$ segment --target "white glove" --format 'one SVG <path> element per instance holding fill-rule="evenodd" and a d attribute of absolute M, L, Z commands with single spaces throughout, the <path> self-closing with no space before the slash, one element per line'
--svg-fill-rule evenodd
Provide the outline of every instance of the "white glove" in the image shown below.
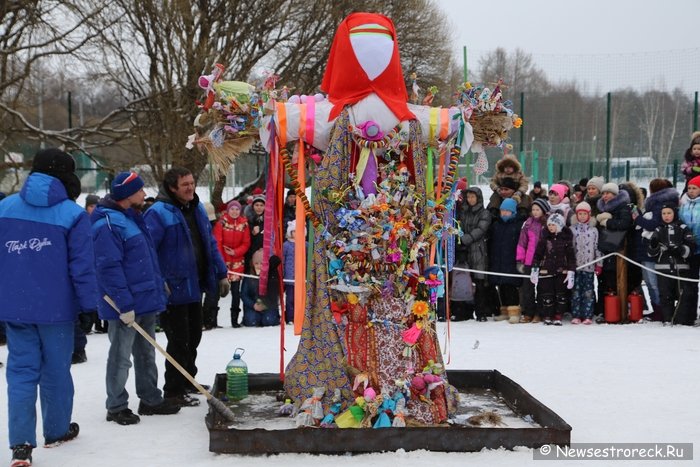
<path fill-rule="evenodd" d="M 604 227 L 605 227 L 608 220 L 612 218 L 612 214 L 608 212 L 599 213 L 596 217 L 597 222 Z"/>
<path fill-rule="evenodd" d="M 567 289 L 572 289 L 574 286 L 575 276 L 575 272 L 573 271 L 568 271 L 565 278 L 564 282 L 566 285 Z"/>
<path fill-rule="evenodd" d="M 230 290 L 230 284 L 227 278 L 225 278 L 220 280 L 218 284 L 219 292 L 220 297 L 222 298 L 227 296 Z"/>
<path fill-rule="evenodd" d="M 131 310 L 133 311 L 124 312 L 119 315 L 120 320 L 125 324 L 125 325 L 130 326 L 134 323 L 135 319 L 135 311 Z"/>
<path fill-rule="evenodd" d="M 537 268 L 533 267 L 531 271 L 530 278 L 531 283 L 536 286 L 538 284 L 539 276 L 539 268 Z"/>

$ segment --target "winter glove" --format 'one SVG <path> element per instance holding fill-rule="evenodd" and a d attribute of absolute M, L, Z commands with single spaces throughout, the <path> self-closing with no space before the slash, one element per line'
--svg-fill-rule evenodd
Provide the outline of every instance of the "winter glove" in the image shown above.
<path fill-rule="evenodd" d="M 224 278 L 219 281 L 218 286 L 219 296 L 222 298 L 227 296 L 230 290 L 230 284 L 227 278 Z"/>
<path fill-rule="evenodd" d="M 596 276 L 600 276 L 601 275 L 603 271 L 603 267 L 599 265 L 596 265 L 594 271 Z"/>
<path fill-rule="evenodd" d="M 519 261 L 516 264 L 516 269 L 520 274 L 524 274 L 525 270 L 525 267 L 523 263 Z"/>
<path fill-rule="evenodd" d="M 689 253 L 689 248 L 684 245 L 674 245 L 670 247 L 669 248 L 669 252 L 674 256 L 679 259 L 683 259 L 687 257 Z"/>
<path fill-rule="evenodd" d="M 567 289 L 572 289 L 574 286 L 575 276 L 575 272 L 573 271 L 568 271 L 565 278 L 564 282 L 566 285 Z"/>
<path fill-rule="evenodd" d="M 598 223 L 602 223 L 602 222 L 612 218 L 612 214 L 611 214 L 608 212 L 605 212 L 601 213 L 596 216 L 596 221 L 597 219 Z"/>
<path fill-rule="evenodd" d="M 119 317 L 120 319 L 125 325 L 130 326 L 134 323 L 135 319 L 135 311 L 130 311 L 121 313 Z"/>
<path fill-rule="evenodd" d="M 658 237 L 654 236 L 650 239 L 649 244 L 650 247 L 655 249 L 659 247 L 659 241 Z"/>
<path fill-rule="evenodd" d="M 691 168 L 694 173 L 700 173 L 700 166 L 695 166 Z"/>
<path fill-rule="evenodd" d="M 79 322 L 79 326 L 82 331 L 86 333 L 90 332 L 94 323 L 94 315 L 97 313 L 94 311 L 87 311 L 79 314 L 78 317 Z"/>
<path fill-rule="evenodd" d="M 536 286 L 538 284 L 539 276 L 539 268 L 533 267 L 531 271 L 530 278 L 531 283 Z"/>

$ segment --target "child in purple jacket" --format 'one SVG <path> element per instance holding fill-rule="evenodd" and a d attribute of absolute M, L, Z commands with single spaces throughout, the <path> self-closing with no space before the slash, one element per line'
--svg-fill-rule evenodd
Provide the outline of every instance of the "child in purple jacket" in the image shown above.
<path fill-rule="evenodd" d="M 571 324 L 580 324 L 591 325 L 595 307 L 594 276 L 602 274 L 602 262 L 582 266 L 602 257 L 598 247 L 598 231 L 595 226 L 597 221 L 591 216 L 592 207 L 584 200 L 575 207 L 575 215 L 571 229 L 574 239 L 577 269 L 575 273 L 575 284 L 572 297 L 572 319 Z"/>
<path fill-rule="evenodd" d="M 550 208 L 548 201 L 545 199 L 539 198 L 534 200 L 531 209 L 531 215 L 524 223 L 520 234 L 516 251 L 516 267 L 519 273 L 530 275 L 536 248 L 543 229 L 546 222 L 546 216 Z M 535 286 L 529 281 L 524 281 L 519 290 L 521 311 L 522 315 L 519 321 L 521 323 L 539 322 L 540 319 L 537 313 L 535 294 Z"/>

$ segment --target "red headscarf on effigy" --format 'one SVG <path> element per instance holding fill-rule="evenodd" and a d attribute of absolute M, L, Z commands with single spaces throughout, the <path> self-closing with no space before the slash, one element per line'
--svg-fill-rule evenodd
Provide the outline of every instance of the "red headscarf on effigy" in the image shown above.
<path fill-rule="evenodd" d="M 346 105 L 352 105 L 372 93 L 376 93 L 400 121 L 414 119 L 414 115 L 407 107 L 408 96 L 400 62 L 398 43 L 393 23 L 387 16 L 371 13 L 352 13 L 338 27 L 330 52 L 326 69 L 321 86 L 322 90 L 327 93 L 330 101 L 334 105 L 329 117 L 329 121 L 335 119 Z M 351 34 L 364 34 L 389 34 L 393 42 L 393 52 L 388 65 L 377 77 L 371 80 L 356 57 L 350 38 Z"/>

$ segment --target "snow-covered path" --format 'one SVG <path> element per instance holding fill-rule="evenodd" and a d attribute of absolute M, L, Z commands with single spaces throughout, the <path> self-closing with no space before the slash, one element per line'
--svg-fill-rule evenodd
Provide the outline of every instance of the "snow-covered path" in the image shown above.
<path fill-rule="evenodd" d="M 700 439 L 699 409 L 700 381 L 700 328 L 664 327 L 657 323 L 636 324 L 623 326 L 607 325 L 548 327 L 541 325 L 511 325 L 506 322 L 469 322 L 451 323 L 450 369 L 496 369 L 513 379 L 572 426 L 572 442 L 692 442 Z M 223 465 L 308 467 L 313 466 L 384 466 L 392 464 L 406 466 L 438 465 L 443 466 L 486 465 L 503 466 L 536 465 L 530 449 L 485 451 L 477 453 L 438 453 L 422 451 L 336 457 L 289 454 L 276 456 L 250 457 L 214 454 L 208 451 L 208 433 L 204 423 L 207 404 L 185 409 L 175 416 L 143 417 L 140 424 L 126 427 L 105 421 L 104 373 L 108 344 L 107 335 L 90 335 L 87 348 L 88 362 L 72 367 L 76 389 L 74 418 L 81 426 L 80 436 L 74 441 L 53 449 L 37 448 L 34 453 L 34 465 L 56 467 L 83 465 L 114 467 L 129 465 L 172 466 L 210 466 Z M 278 372 L 280 328 L 226 328 L 205 332 L 199 351 L 199 382 L 211 384 L 215 373 L 222 372 L 236 347 L 246 348 L 245 358 L 251 373 Z M 5 374 L 3 370 L 0 384 L 0 437 L 7 447 L 7 402 Z M 286 361 L 294 353 L 298 340 L 288 326 L 286 336 Z M 223 299 L 219 322 L 227 323 L 228 301 Z M 132 411 L 138 407 L 131 377 L 129 383 Z M 559 461 L 556 466 L 591 465 L 586 461 Z M 10 452 L 8 448 L 0 458 L 0 465 L 9 463 Z M 7 362 L 7 347 L 0 347 L 0 361 Z M 675 462 L 647 461 L 643 465 L 671 465 Z M 443 344 L 445 325 L 440 323 L 439 332 Z M 164 359 L 158 356 L 161 382 Z M 700 454 L 696 453 L 696 460 L 681 465 L 698 465 Z M 157 340 L 165 347 L 165 336 L 160 332 Z"/>

